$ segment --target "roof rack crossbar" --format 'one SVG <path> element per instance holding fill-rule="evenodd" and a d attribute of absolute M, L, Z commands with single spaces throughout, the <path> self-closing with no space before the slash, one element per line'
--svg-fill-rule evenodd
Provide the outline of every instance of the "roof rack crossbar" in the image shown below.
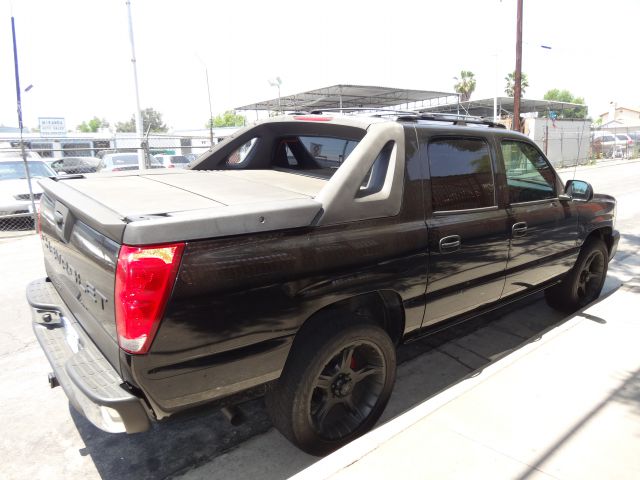
<path fill-rule="evenodd" d="M 422 120 L 448 122 L 458 125 L 475 124 L 488 126 L 494 128 L 501 128 L 506 129 L 505 125 L 480 117 L 461 114 L 445 113 L 422 113 L 411 110 L 402 110 L 382 108 L 358 107 L 332 107 L 312 110 L 308 113 L 315 115 L 332 112 L 337 112 L 341 113 L 348 112 L 354 112 L 369 113 L 373 116 L 379 117 L 382 116 L 395 116 L 397 120 Z"/>
<path fill-rule="evenodd" d="M 399 117 L 399 120 L 403 119 L 410 120 L 425 120 L 434 121 L 451 122 L 455 125 L 475 124 L 484 125 L 495 128 L 501 128 L 506 129 L 505 125 L 480 117 L 460 114 L 438 113 L 418 113 L 414 115 L 410 114 L 405 116 Z"/>

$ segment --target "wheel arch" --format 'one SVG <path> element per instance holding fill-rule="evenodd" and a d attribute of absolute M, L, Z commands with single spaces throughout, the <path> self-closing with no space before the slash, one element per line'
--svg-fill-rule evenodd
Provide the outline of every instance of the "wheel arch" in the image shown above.
<path fill-rule="evenodd" d="M 599 228 L 598 228 L 589 233 L 585 240 L 584 244 L 594 238 L 602 240 L 605 244 L 610 255 L 614 244 L 613 231 L 612 227 L 608 226 L 604 226 Z"/>
<path fill-rule="evenodd" d="M 329 321 L 336 316 L 340 318 L 346 315 L 354 316 L 354 323 L 359 321 L 372 323 L 376 324 L 385 330 L 395 345 L 399 344 L 403 338 L 405 326 L 405 316 L 404 309 L 400 295 L 393 290 L 386 289 L 355 295 L 324 306 L 308 317 L 303 323 L 294 338 L 294 345 L 318 329 L 322 328 L 323 323 Z"/>

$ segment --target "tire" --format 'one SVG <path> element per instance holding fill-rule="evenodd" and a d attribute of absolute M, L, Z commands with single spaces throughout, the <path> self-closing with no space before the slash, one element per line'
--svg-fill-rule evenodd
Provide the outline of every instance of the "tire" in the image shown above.
<path fill-rule="evenodd" d="M 599 297 L 607 274 L 609 253 L 603 241 L 598 238 L 591 238 L 584 244 L 574 266 L 558 285 L 551 287 L 545 291 L 545 298 L 549 306 L 565 313 L 570 313 L 582 308 Z"/>
<path fill-rule="evenodd" d="M 372 324 L 350 324 L 345 321 L 323 317 L 324 322 L 317 322 L 316 327 L 300 333 L 301 337 L 296 339 L 281 376 L 273 388 L 266 395 L 267 409 L 275 427 L 296 446 L 307 453 L 319 456 L 327 454 L 346 444 L 370 430 L 379 418 L 388 402 L 395 381 L 396 367 L 395 347 L 388 335 L 382 328 Z"/>

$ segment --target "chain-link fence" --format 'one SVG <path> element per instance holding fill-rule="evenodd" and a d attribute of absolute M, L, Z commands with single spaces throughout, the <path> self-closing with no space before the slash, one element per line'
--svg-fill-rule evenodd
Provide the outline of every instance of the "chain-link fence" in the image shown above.
<path fill-rule="evenodd" d="M 68 139 L 52 139 L 32 141 L 23 140 L 24 152 L 19 141 L 0 141 L 0 237 L 31 233 L 38 228 L 38 211 L 40 198 L 43 192 L 39 184 L 40 179 L 50 177 L 89 174 L 99 172 L 112 172 L 134 170 L 139 168 L 138 152 L 142 152 L 146 168 L 184 168 L 200 154 L 208 150 L 211 140 L 207 137 L 166 137 L 138 139 L 134 137 L 116 138 L 109 142 L 102 140 L 93 142 L 85 140 L 81 143 L 74 143 Z M 215 138 L 214 144 L 223 139 Z"/>
<path fill-rule="evenodd" d="M 51 173 L 43 162 L 37 161 L 38 155 L 30 151 L 23 151 L 7 142 L 0 147 L 0 231 L 6 236 L 5 231 L 9 234 L 18 234 L 33 231 L 37 225 L 37 207 L 42 191 L 35 180 L 36 176 L 42 176 Z"/>

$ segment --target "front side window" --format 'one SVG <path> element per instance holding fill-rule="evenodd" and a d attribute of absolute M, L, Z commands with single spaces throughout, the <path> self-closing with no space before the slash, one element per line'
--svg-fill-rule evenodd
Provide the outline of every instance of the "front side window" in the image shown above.
<path fill-rule="evenodd" d="M 429 170 L 430 168 L 432 202 L 434 211 L 451 211 L 490 207 L 495 205 L 494 184 L 489 147 L 485 140 L 472 138 L 447 138 L 431 141 L 428 146 Z"/>
<path fill-rule="evenodd" d="M 509 194 L 509 200 L 511 204 L 555 198 L 555 176 L 549 164 L 540 152 L 530 144 L 518 141 L 505 140 L 501 144 L 502 155 L 504 160 L 505 170 Z"/>

